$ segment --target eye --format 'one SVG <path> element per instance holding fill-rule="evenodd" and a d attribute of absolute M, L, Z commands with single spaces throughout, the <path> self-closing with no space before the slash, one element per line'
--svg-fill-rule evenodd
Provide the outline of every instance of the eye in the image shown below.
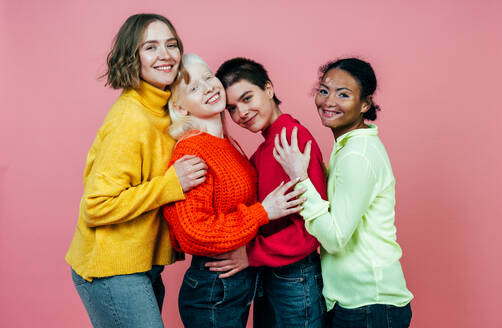
<path fill-rule="evenodd" d="M 252 98 L 252 96 L 250 95 L 245 97 L 241 100 L 245 103 L 248 103 Z"/>
<path fill-rule="evenodd" d="M 227 105 L 226 108 L 229 113 L 233 113 L 235 110 L 236 106 L 231 105 Z"/>
<path fill-rule="evenodd" d="M 149 46 L 148 46 L 144 49 L 147 50 L 151 50 L 155 49 L 155 47 L 151 45 Z"/>
<path fill-rule="evenodd" d="M 339 98 L 348 98 L 349 96 L 348 94 L 344 92 L 340 92 L 338 95 Z"/>
<path fill-rule="evenodd" d="M 194 85 L 192 85 L 189 89 L 190 92 L 192 93 L 196 92 L 199 88 L 198 84 Z"/>
<path fill-rule="evenodd" d="M 213 78 L 213 75 L 212 74 L 208 74 L 206 77 L 206 81 L 207 81 Z"/>
<path fill-rule="evenodd" d="M 325 89 L 320 88 L 319 90 L 318 88 L 318 93 L 323 96 L 327 96 L 328 95 L 328 91 Z"/>
<path fill-rule="evenodd" d="M 173 41 L 175 42 L 170 42 L 167 44 L 167 48 L 178 48 L 178 44 L 177 41 Z"/>

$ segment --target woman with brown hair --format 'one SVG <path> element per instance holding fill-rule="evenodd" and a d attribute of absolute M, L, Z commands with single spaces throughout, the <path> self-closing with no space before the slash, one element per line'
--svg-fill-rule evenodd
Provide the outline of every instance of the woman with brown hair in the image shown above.
<path fill-rule="evenodd" d="M 164 291 L 161 275 L 164 265 L 176 262 L 176 252 L 172 249 L 167 224 L 160 216 L 159 207 L 167 203 L 184 199 L 184 193 L 204 181 L 207 167 L 202 160 L 194 156 L 184 156 L 178 160 L 166 171 L 175 142 L 166 131 L 172 121 L 164 108 L 171 94 L 169 86 L 176 80 L 183 50 L 182 43 L 173 26 L 165 17 L 153 14 L 138 14 L 128 18 L 117 34 L 113 48 L 108 56 L 107 86 L 124 90 L 111 109 L 99 131 L 88 154 L 84 176 L 84 191 L 81 201 L 77 227 L 66 260 L 71 266 L 73 281 L 94 327 L 163 327 L 161 313 Z"/>

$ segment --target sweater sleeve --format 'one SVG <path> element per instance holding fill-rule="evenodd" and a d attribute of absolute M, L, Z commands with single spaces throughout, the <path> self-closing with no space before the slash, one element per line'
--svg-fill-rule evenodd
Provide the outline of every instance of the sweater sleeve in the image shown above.
<path fill-rule="evenodd" d="M 304 208 L 300 213 L 304 218 L 307 231 L 318 239 L 320 243 L 327 252 L 332 254 L 343 249 L 352 236 L 355 230 L 361 221 L 370 204 L 376 182 L 376 178 L 369 161 L 363 154 L 351 153 L 346 156 L 337 163 L 338 167 L 330 174 L 335 174 L 334 182 L 328 183 L 328 189 L 335 191 L 329 202 L 322 199 L 309 179 L 299 182 L 295 188 L 303 187 L 307 189 L 303 196 L 307 199 L 303 204 Z"/>
<path fill-rule="evenodd" d="M 268 216 L 261 203 L 256 203 L 250 206 L 243 204 L 238 204 L 233 212 L 225 213 L 217 211 L 212 204 L 215 191 L 213 171 L 208 170 L 205 182 L 185 194 L 186 200 L 169 204 L 163 207 L 163 213 L 175 238 L 177 244 L 182 251 L 192 255 L 209 256 L 228 252 L 246 244 L 256 235 L 259 226 L 268 223 Z M 199 153 L 197 149 L 191 149 L 185 145 L 182 152 L 176 149 L 174 158 L 180 157 L 191 152 L 204 159 L 204 155 Z"/>
<path fill-rule="evenodd" d="M 298 261 L 315 251 L 319 246 L 317 239 L 307 232 L 304 222 L 301 216 L 297 215 L 292 215 L 288 217 L 292 223 L 281 230 L 271 235 L 267 236 L 260 234 L 256 236 L 247 247 L 247 250 L 250 266 L 264 266 L 275 267 L 287 265 Z M 299 126 L 298 134 L 300 150 L 303 151 L 305 145 L 309 140 L 313 141 L 308 173 L 313 185 L 322 198 L 326 200 L 326 181 L 321 151 L 316 142 L 311 135 L 303 126 Z M 272 163 L 275 163 L 275 159 L 268 152 L 273 152 L 271 147 L 265 156 L 270 155 Z M 278 176 L 286 175 L 281 166 L 277 165 L 282 174 L 275 175 Z M 288 140 L 291 135 L 292 127 L 287 129 Z M 269 169 L 275 166 L 269 165 Z"/>
<path fill-rule="evenodd" d="M 146 156 L 155 156 L 155 154 L 147 153 L 142 148 L 150 148 L 148 143 L 143 142 L 141 138 L 148 140 L 148 133 L 144 132 L 152 128 L 144 122 L 133 122 L 124 115 L 116 125 L 112 131 L 100 131 L 97 138 L 102 138 L 98 149 L 90 153 L 88 160 L 93 162 L 87 175 L 85 185 L 84 196 L 81 203 L 81 209 L 83 219 L 87 226 L 92 227 L 120 223 L 135 219 L 142 214 L 155 209 L 169 202 L 183 199 L 184 195 L 173 167 L 164 174 L 143 182 L 143 167 Z"/>

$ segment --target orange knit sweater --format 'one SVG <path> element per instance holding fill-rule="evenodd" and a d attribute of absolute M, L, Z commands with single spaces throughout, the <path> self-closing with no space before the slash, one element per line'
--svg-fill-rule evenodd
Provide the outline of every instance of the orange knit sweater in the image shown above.
<path fill-rule="evenodd" d="M 171 164 L 184 155 L 195 155 L 203 159 L 209 167 L 205 182 L 185 194 L 185 200 L 167 204 L 163 209 L 163 213 L 168 223 L 172 243 L 174 248 L 193 255 L 209 256 L 228 252 L 246 244 L 255 236 L 259 227 L 269 221 L 266 212 L 261 204 L 257 202 L 257 178 L 255 170 L 249 162 L 232 144 L 227 138 L 222 139 L 202 132 L 193 136 L 188 137 L 178 142 L 171 160 Z"/>

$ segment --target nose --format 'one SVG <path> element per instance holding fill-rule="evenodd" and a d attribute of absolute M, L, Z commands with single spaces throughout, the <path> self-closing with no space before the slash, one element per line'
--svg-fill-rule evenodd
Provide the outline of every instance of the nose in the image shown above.
<path fill-rule="evenodd" d="M 332 92 L 333 93 L 330 93 L 326 99 L 325 104 L 328 106 L 333 107 L 337 105 L 336 93 Z"/>
<path fill-rule="evenodd" d="M 249 112 L 247 106 L 239 105 L 238 105 L 236 109 L 238 112 L 240 118 L 242 119 L 246 118 Z"/>
<path fill-rule="evenodd" d="M 161 46 L 159 47 L 158 48 L 158 53 L 159 59 L 165 59 L 172 58 L 172 57 L 169 51 L 166 47 Z"/>
<path fill-rule="evenodd" d="M 203 81 L 203 85 L 205 86 L 204 94 L 206 94 L 210 93 L 214 90 L 214 86 L 211 84 L 207 82 L 209 81 Z"/>

